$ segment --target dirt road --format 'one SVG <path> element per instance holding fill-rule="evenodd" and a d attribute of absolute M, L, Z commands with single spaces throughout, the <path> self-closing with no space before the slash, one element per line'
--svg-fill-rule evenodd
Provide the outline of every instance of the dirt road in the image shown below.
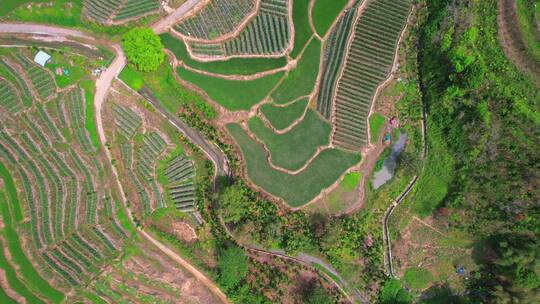
<path fill-rule="evenodd" d="M 154 245 L 161 251 L 176 262 L 181 265 L 191 273 L 202 283 L 216 295 L 224 303 L 230 303 L 226 296 L 214 283 L 198 270 L 185 260 L 173 251 L 166 246 L 155 239 L 150 235 L 141 229 L 139 227 L 138 230 L 142 236 L 143 236 Z"/>
<path fill-rule="evenodd" d="M 80 31 L 70 29 L 51 26 L 34 24 L 12 23 L 0 23 L 0 33 L 11 33 L 32 34 L 52 36 L 65 38 L 70 37 L 75 37 L 84 38 L 90 40 L 94 40 L 94 37 L 88 35 Z"/>

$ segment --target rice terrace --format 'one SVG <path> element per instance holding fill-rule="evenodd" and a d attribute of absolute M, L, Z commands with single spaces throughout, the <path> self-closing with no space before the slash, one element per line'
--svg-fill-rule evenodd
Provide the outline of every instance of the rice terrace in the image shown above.
<path fill-rule="evenodd" d="M 536 303 L 540 295 L 540 87 L 540 0 L 4 0 L 0 6 L 0 271 L 0 303 L 382 303 Z"/>

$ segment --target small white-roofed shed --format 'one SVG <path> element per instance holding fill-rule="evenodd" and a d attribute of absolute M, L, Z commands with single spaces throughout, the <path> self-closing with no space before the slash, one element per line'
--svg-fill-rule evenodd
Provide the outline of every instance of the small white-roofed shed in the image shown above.
<path fill-rule="evenodd" d="M 47 62 L 51 59 L 51 56 L 48 54 L 42 51 L 40 51 L 35 55 L 34 60 L 34 62 L 44 67 Z"/>

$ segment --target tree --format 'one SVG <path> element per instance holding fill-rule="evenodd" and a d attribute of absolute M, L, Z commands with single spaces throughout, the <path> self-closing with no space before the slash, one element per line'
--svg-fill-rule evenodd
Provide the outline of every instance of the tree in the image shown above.
<path fill-rule="evenodd" d="M 220 201 L 222 213 L 223 220 L 227 223 L 232 223 L 236 224 L 242 221 L 247 215 L 248 211 L 249 199 L 247 193 L 247 189 L 238 183 L 226 188 L 220 197 Z"/>
<path fill-rule="evenodd" d="M 395 303 L 396 304 L 406 304 L 411 303 L 412 297 L 401 285 L 400 281 L 396 279 L 390 279 L 385 282 L 380 292 L 379 297 L 379 302 L 383 304 Z"/>
<path fill-rule="evenodd" d="M 227 290 L 231 290 L 238 286 L 239 283 L 246 277 L 248 269 L 248 263 L 247 258 L 244 252 L 239 246 L 232 245 L 224 250 L 220 256 L 218 261 L 219 273 L 219 283 Z"/>
<path fill-rule="evenodd" d="M 159 37 L 149 28 L 138 27 L 131 30 L 125 34 L 122 39 L 122 47 L 129 62 L 139 71 L 146 72 L 155 71 L 163 61 L 165 58 L 165 54 L 163 50 L 163 46 Z"/>

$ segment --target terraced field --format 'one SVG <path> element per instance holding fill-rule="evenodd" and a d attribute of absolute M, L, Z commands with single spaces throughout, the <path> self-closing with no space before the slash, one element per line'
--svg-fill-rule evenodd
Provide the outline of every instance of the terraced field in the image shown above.
<path fill-rule="evenodd" d="M 213 43 L 203 43 L 186 41 L 188 48 L 194 56 L 201 58 L 217 60 L 224 56 L 228 57 L 243 56 L 248 55 L 271 56 L 282 55 L 290 46 L 291 29 L 288 21 L 289 4 L 288 0 L 261 0 L 260 8 L 256 16 L 240 32 L 236 37 L 221 42 Z"/>
<path fill-rule="evenodd" d="M 322 71 L 322 79 L 317 102 L 317 110 L 328 119 L 330 119 L 332 112 L 332 104 L 336 87 L 336 85 L 343 62 L 347 48 L 347 44 L 356 14 L 356 9 L 351 9 L 339 19 L 336 27 L 332 30 L 324 47 Z"/>
<path fill-rule="evenodd" d="M 339 149 L 327 149 L 320 153 L 306 169 L 295 175 L 285 173 L 274 169 L 269 166 L 263 147 L 253 139 L 249 135 L 239 124 L 231 124 L 226 127 L 234 138 L 239 146 L 246 164 L 248 177 L 258 186 L 275 196 L 281 198 L 294 208 L 305 204 L 314 198 L 323 190 L 339 179 L 340 175 L 360 160 L 360 155 L 346 152 Z"/>
<path fill-rule="evenodd" d="M 377 87 L 388 77 L 393 65 L 396 46 L 399 37 L 404 27 L 412 5 L 412 0 L 378 0 L 369 2 L 357 21 L 354 28 L 354 36 L 348 51 L 341 76 L 338 81 L 336 95 L 334 103 L 334 115 L 333 119 L 334 129 L 333 143 L 338 146 L 352 150 L 356 150 L 368 144 L 368 116 Z M 324 100 L 321 105 L 329 102 Z"/>
<path fill-rule="evenodd" d="M 184 153 L 176 132 L 170 130 L 163 118 L 143 107 L 134 96 L 121 85 L 116 83 L 116 91 L 110 98 L 110 105 L 106 105 L 104 116 L 113 118 L 115 122 L 114 126 L 107 126 L 108 131 L 111 135 L 112 149 L 113 153 L 117 159 L 121 160 L 117 165 L 121 180 L 126 187 L 135 190 L 128 193 L 128 198 L 136 204 L 138 212 L 141 216 L 149 216 L 156 210 L 173 206 L 179 210 L 194 215 L 198 212 L 195 193 L 196 187 L 194 162 Z"/>
<path fill-rule="evenodd" d="M 316 152 L 317 148 L 328 144 L 331 131 L 331 125 L 319 118 L 315 111 L 309 109 L 305 118 L 296 126 L 289 131 L 283 134 L 276 134 L 270 129 L 266 127 L 260 118 L 255 117 L 249 120 L 249 130 L 260 140 L 266 145 L 270 153 L 270 157 L 273 164 L 279 167 L 290 170 L 299 170 Z"/>
<path fill-rule="evenodd" d="M 236 29 L 243 20 L 256 9 L 256 0 L 213 0 L 195 15 L 182 21 L 174 27 L 178 32 L 190 38 L 205 40 L 211 40 L 232 32 Z"/>
<path fill-rule="evenodd" d="M 387 79 L 392 68 L 398 40 L 412 6 L 412 0 L 371 0 L 350 2 L 317 0 L 310 5 L 310 0 L 296 0 L 290 13 L 287 1 L 262 0 L 258 13 L 234 39 L 210 42 L 185 39 L 186 46 L 179 46 L 172 36 L 165 36 L 166 45 L 173 50 L 184 66 L 177 66 L 177 72 L 180 78 L 199 87 L 228 114 L 226 123 L 235 122 L 242 128 L 230 123 L 228 128 L 243 152 L 247 167 L 247 175 L 255 185 L 293 205 L 302 205 L 312 199 L 319 192 L 332 183 L 325 182 L 310 184 L 314 188 L 305 191 L 302 199 L 284 193 L 281 185 L 264 181 L 264 175 L 271 179 L 275 173 L 284 182 L 311 171 L 320 158 L 338 154 L 354 162 L 361 149 L 369 144 L 368 115 L 378 86 Z M 244 55 L 268 55 L 264 62 L 249 63 L 254 58 L 227 58 Z M 287 65 L 276 70 L 276 56 L 286 55 Z M 294 45 L 285 44 L 291 33 L 290 26 L 294 26 Z M 347 168 L 338 166 L 333 177 L 340 178 Z M 253 159 L 266 163 L 254 165 Z M 339 149 L 355 152 L 350 155 Z M 274 22 L 274 26 L 267 26 L 268 22 Z M 262 70 L 265 74 L 254 74 Z"/>
<path fill-rule="evenodd" d="M 17 53 L 12 57 L 19 66 L 19 73 L 22 69 L 27 73 L 28 79 L 30 79 L 33 89 L 37 92 L 40 99 L 45 100 L 55 97 L 55 85 L 54 80 L 51 74 L 47 71 L 31 61 L 26 56 L 21 53 Z"/>
<path fill-rule="evenodd" d="M 24 253 L 32 256 L 33 265 L 20 260 L 22 267 L 37 267 L 43 276 L 54 281 L 55 285 L 66 289 L 82 286 L 98 273 L 103 265 L 120 254 L 129 233 L 117 218 L 117 199 L 105 179 L 108 174 L 105 160 L 92 145 L 88 135 L 85 117 L 86 106 L 83 89 L 77 85 L 59 93 L 50 74 L 32 63 L 25 57 L 24 52 L 18 52 L 1 59 L 7 64 L 0 75 L 3 96 L 0 106 L 0 163 L 5 165 L 4 185 L 9 185 L 5 175 L 10 173 L 19 192 L 12 192 L 7 198 L 12 209 L 13 226 L 26 245 Z M 49 286 L 31 291 L 45 297 L 58 297 Z M 32 97 L 32 105 L 24 105 L 20 96 L 26 96 L 29 92 Z M 6 236 L 13 245 L 18 242 L 6 232 Z M 41 282 L 40 275 L 35 274 L 32 280 Z M 4 211 L 4 224 L 9 218 L 9 213 Z M 8 74 L 12 70 L 18 74 Z"/>
<path fill-rule="evenodd" d="M 128 107 L 116 104 L 113 104 L 112 108 L 115 121 L 116 133 L 121 136 L 120 141 L 121 157 L 126 175 L 126 179 L 135 190 L 135 196 L 142 213 L 150 213 L 156 209 L 161 208 L 165 206 L 161 190 L 157 184 L 156 169 L 157 160 L 161 157 L 167 148 L 167 144 L 160 134 L 154 131 L 142 131 L 142 118 L 133 110 Z M 134 141 L 129 140 L 135 136 L 139 137 Z"/>
<path fill-rule="evenodd" d="M 150 13 L 155 13 L 159 11 L 160 7 L 159 1 L 155 0 L 84 0 L 84 13 L 87 18 L 100 23 L 108 23 L 112 21 L 121 22 L 141 17 Z"/>
<path fill-rule="evenodd" d="M 290 126 L 295 120 L 300 119 L 302 115 L 306 112 L 306 107 L 308 106 L 309 98 L 303 98 L 296 101 L 291 104 L 284 106 L 277 106 L 273 104 L 267 103 L 263 105 L 260 109 L 261 112 L 274 128 L 281 130 L 286 128 Z"/>

